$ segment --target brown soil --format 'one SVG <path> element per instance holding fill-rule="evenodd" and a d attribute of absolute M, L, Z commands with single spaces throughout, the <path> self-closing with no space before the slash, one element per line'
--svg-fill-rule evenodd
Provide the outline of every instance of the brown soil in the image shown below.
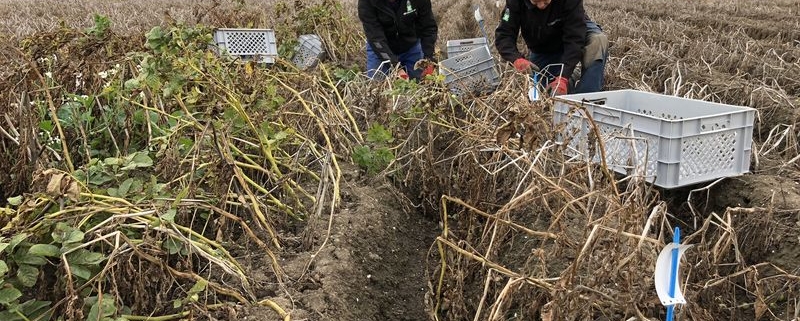
<path fill-rule="evenodd" d="M 755 249 L 746 255 L 753 262 L 768 262 L 789 271 L 797 269 L 800 262 L 800 236 L 781 233 L 785 230 L 800 226 L 800 181 L 782 176 L 761 174 L 763 175 L 747 175 L 726 180 L 717 188 L 712 189 L 710 203 L 721 210 L 725 208 L 767 208 L 772 210 L 768 216 L 754 216 L 750 218 L 754 228 L 743 231 L 746 237 L 771 239 L 776 242 L 768 241 L 769 247 Z"/>
<path fill-rule="evenodd" d="M 312 271 L 312 278 L 319 278 L 323 284 L 321 290 L 311 291 L 304 302 L 311 308 L 334 319 L 345 320 L 420 320 L 426 318 L 424 296 L 427 289 L 425 271 L 426 254 L 436 232 L 434 224 L 413 213 L 407 213 L 392 203 L 399 201 L 388 186 L 377 189 L 352 186 L 352 195 L 354 200 L 343 208 L 334 222 L 340 224 L 333 230 L 331 246 L 321 252 Z M 328 298 L 331 306 L 325 310 L 325 305 L 315 306 L 313 299 L 320 296 Z"/>
<path fill-rule="evenodd" d="M 284 292 L 273 285 L 275 301 L 290 313 L 292 320 L 428 320 L 428 315 L 425 298 L 428 287 L 425 269 L 428 250 L 438 232 L 437 226 L 427 218 L 408 209 L 393 186 L 373 179 L 359 177 L 357 169 L 352 168 L 344 174 L 345 180 L 342 187 L 342 202 L 333 214 L 333 221 L 327 214 L 311 219 L 304 233 L 310 235 L 313 246 L 308 250 L 293 249 L 281 254 L 283 267 L 289 279 Z M 237 312 L 239 317 L 248 316 L 247 320 L 276 319 L 276 313 L 267 307 L 248 307 Z M 271 278 L 272 272 L 263 258 L 253 258 L 253 276 L 264 275 L 266 279 Z"/>

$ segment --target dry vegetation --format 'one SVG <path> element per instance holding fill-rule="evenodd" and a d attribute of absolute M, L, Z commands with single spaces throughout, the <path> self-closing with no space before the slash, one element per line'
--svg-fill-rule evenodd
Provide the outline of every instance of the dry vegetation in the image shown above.
<path fill-rule="evenodd" d="M 196 1 L 178 5 L 168 1 L 78 1 L 64 9 L 59 1 L 0 3 L 4 33 L 0 93 L 0 229 L 1 258 L 8 265 L 4 289 L 19 289 L 31 312 L 49 311 L 70 320 L 96 316 L 134 320 L 150 314 L 167 318 L 236 319 L 230 301 L 242 306 L 265 305 L 288 321 L 309 308 L 291 299 L 308 280 L 313 259 L 297 271 L 288 271 L 283 259 L 302 252 L 319 253 L 327 243 L 325 224 L 340 214 L 344 164 L 354 162 L 371 174 L 380 172 L 423 214 L 440 222 L 440 233 L 428 251 L 426 303 L 431 320 L 661 320 L 665 314 L 653 288 L 654 261 L 676 225 L 685 230 L 685 243 L 693 244 L 684 261 L 686 305 L 677 309 L 680 320 L 742 319 L 789 320 L 800 318 L 800 213 L 798 129 L 800 94 L 800 5 L 795 1 L 627 1 L 587 1 L 588 13 L 605 28 L 612 42 L 607 89 L 629 88 L 758 108 L 751 175 L 672 191 L 658 190 L 638 179 L 618 177 L 599 166 L 566 159 L 555 140 L 559 128 L 551 124 L 550 101 L 529 104 L 524 95 L 527 78 L 502 67 L 503 83 L 493 95 L 456 99 L 437 81 L 417 85 L 400 82 L 370 82 L 350 69 L 361 68 L 363 39 L 351 0 L 336 8 L 331 1 L 286 2 L 268 1 Z M 281 40 L 310 32 L 319 33 L 331 52 L 329 61 L 304 73 L 283 62 L 268 68 L 235 63 L 206 54 L 207 29 L 193 28 L 173 21 L 221 27 L 275 27 Z M 470 1 L 435 1 L 442 46 L 446 40 L 480 36 Z M 498 19 L 494 1 L 479 1 L 490 33 Z M 239 259 L 254 251 L 265 254 L 260 270 Z M 107 15 L 111 28 L 99 30 L 92 13 Z M 349 315 L 374 320 L 352 304 Z"/>

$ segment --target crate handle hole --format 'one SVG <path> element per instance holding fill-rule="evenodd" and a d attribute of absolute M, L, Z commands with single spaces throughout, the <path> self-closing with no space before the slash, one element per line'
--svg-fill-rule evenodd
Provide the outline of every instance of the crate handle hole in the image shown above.
<path fill-rule="evenodd" d="M 596 99 L 591 99 L 585 100 L 589 103 L 599 105 L 605 105 L 607 100 L 607 98 L 600 98 Z"/>

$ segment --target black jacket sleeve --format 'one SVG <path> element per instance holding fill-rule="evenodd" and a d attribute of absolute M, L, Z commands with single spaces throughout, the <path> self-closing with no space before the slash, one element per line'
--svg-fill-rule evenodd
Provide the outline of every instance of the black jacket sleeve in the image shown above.
<path fill-rule="evenodd" d="M 499 24 L 495 31 L 495 44 L 498 51 L 502 58 L 507 61 L 512 62 L 519 58 L 523 57 L 517 47 L 517 41 L 520 29 L 520 19 L 522 19 L 524 13 L 520 11 L 520 0 L 506 0 L 506 5 L 501 15 L 501 19 Z"/>
<path fill-rule="evenodd" d="M 573 1 L 567 1 L 565 8 L 565 17 L 563 35 L 563 46 L 564 50 L 561 60 L 564 64 L 563 77 L 570 77 L 577 64 L 581 59 L 583 54 L 582 49 L 585 44 L 585 39 L 587 30 L 586 23 L 586 16 L 583 4 L 583 0 L 577 0 Z"/>
<path fill-rule="evenodd" d="M 358 0 L 358 15 L 363 27 L 367 41 L 378 56 L 383 60 L 389 60 L 393 66 L 398 64 L 399 60 L 397 56 L 390 48 L 386 36 L 380 23 L 377 18 L 377 9 L 370 0 Z"/>
<path fill-rule="evenodd" d="M 438 27 L 432 10 L 431 1 L 429 0 L 423 0 L 418 12 L 419 16 L 416 26 L 416 32 L 420 40 L 423 53 L 425 58 L 432 60 L 434 59 L 434 52 L 438 34 Z"/>

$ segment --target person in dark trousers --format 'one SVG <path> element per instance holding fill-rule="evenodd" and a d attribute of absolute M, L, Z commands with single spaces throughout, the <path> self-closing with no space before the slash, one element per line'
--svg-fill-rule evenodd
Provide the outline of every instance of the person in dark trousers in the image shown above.
<path fill-rule="evenodd" d="M 501 20 L 495 32 L 496 48 L 504 60 L 512 63 L 517 70 L 527 72 L 555 64 L 545 69 L 547 89 L 556 95 L 602 91 L 606 63 L 608 56 L 608 39 L 598 24 L 592 21 L 585 12 L 582 0 L 506 0 L 506 5 L 501 15 Z M 527 59 L 517 49 L 517 39 L 520 32 L 531 54 Z M 569 78 L 580 61 L 581 67 L 581 76 L 574 88 L 570 88 Z"/>
<path fill-rule="evenodd" d="M 389 74 L 391 69 L 399 66 L 398 75 L 402 78 L 406 79 L 410 78 L 418 80 L 435 71 L 432 63 L 423 69 L 415 69 L 415 63 L 424 58 L 434 62 L 434 50 L 438 34 L 438 28 L 433 14 L 430 0 L 358 0 L 358 15 L 363 26 L 367 41 L 366 49 L 367 57 L 367 77 L 374 78 L 379 71 L 383 75 Z"/>

